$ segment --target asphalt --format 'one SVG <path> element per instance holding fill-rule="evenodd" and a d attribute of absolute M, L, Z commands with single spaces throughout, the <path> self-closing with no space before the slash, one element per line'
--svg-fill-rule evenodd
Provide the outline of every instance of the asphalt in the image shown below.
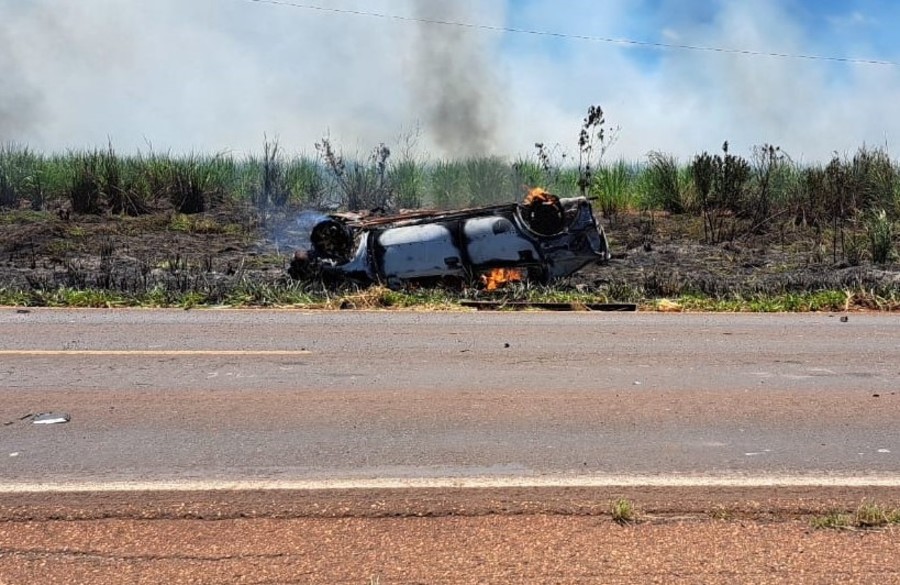
<path fill-rule="evenodd" d="M 879 314 L 733 315 L 326 312 L 275 311 L 31 310 L 0 309 L 0 585 L 27 583 L 408 583 L 900 583 L 894 560 L 900 552 L 896 525 L 869 530 L 814 530 L 811 520 L 870 503 L 890 509 L 900 506 L 900 317 Z M 611 517 L 616 501 L 634 505 L 633 521 L 619 526 Z"/>
<path fill-rule="evenodd" d="M 374 482 L 440 487 L 462 481 L 504 481 L 511 486 L 571 481 L 587 485 L 642 481 L 725 481 L 822 483 L 833 477 L 900 485 L 900 317 L 853 313 L 845 323 L 834 314 L 727 315 L 470 313 L 126 310 L 92 311 L 2 309 L 0 323 L 0 491 L 128 484 L 150 489 L 161 483 L 195 490 L 241 481 L 248 487 L 352 487 Z M 28 416 L 46 412 L 68 413 L 69 423 L 36 426 Z"/>
<path fill-rule="evenodd" d="M 900 472 L 900 335 L 896 316 L 852 315 L 845 324 L 835 315 L 667 315 L 617 314 L 325 313 L 262 311 L 2 311 L 0 315 L 0 435 L 1 485 L 123 482 L 286 482 L 400 480 L 594 478 L 645 476 L 725 478 L 804 477 L 896 477 Z M 72 420 L 61 425 L 34 425 L 28 414 L 66 412 Z"/>

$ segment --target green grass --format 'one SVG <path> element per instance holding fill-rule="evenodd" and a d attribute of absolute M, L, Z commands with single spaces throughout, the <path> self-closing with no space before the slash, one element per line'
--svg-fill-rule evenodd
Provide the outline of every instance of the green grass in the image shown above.
<path fill-rule="evenodd" d="M 818 529 L 846 529 L 852 527 L 853 523 L 853 519 L 852 515 L 845 513 L 834 511 L 825 515 L 816 517 L 812 519 L 811 524 L 812 527 Z"/>
<path fill-rule="evenodd" d="M 594 175 L 591 193 L 604 217 L 614 222 L 620 214 L 634 208 L 636 203 L 636 191 L 634 187 L 636 172 L 626 161 L 620 160 L 611 164 L 601 166 Z"/>
<path fill-rule="evenodd" d="M 398 291 L 379 286 L 361 289 L 349 287 L 335 291 L 318 285 L 300 282 L 259 282 L 243 279 L 236 283 L 215 288 L 198 285 L 188 292 L 157 287 L 148 291 L 124 292 L 100 289 L 80 289 L 65 287 L 49 290 L 24 291 L 0 288 L 0 306 L 64 307 L 292 307 L 329 310 L 348 309 L 463 310 L 459 302 L 466 300 L 524 301 L 538 303 L 566 303 L 575 307 L 597 303 L 638 303 L 640 311 L 685 312 L 839 312 L 857 307 L 886 311 L 900 310 L 899 300 L 871 296 L 868 292 L 828 291 L 808 294 L 760 296 L 749 298 L 716 298 L 686 295 L 672 299 L 640 299 L 637 290 L 620 287 L 618 294 L 612 289 L 589 292 L 570 291 L 524 284 L 516 284 L 489 295 L 475 289 L 416 288 Z M 168 259 L 155 266 L 167 270 L 179 270 Z"/>
<path fill-rule="evenodd" d="M 875 529 L 884 528 L 891 525 L 900 525 L 900 508 L 889 508 L 871 501 L 864 501 L 852 512 L 836 510 L 821 516 L 814 517 L 811 521 L 812 527 L 818 529 Z"/>
<path fill-rule="evenodd" d="M 730 521 L 734 519 L 735 515 L 733 511 L 723 506 L 717 506 L 708 512 L 710 518 L 714 520 L 721 521 Z"/>
<path fill-rule="evenodd" d="M 681 169 L 673 156 L 658 152 L 651 152 L 648 156 L 648 164 L 638 176 L 637 182 L 642 192 L 642 207 L 647 209 L 660 210 L 675 213 L 683 213 L 690 207 L 686 200 L 689 175 L 686 169 Z"/>
<path fill-rule="evenodd" d="M 278 307 L 335 310 L 417 309 L 438 310 L 460 310 L 458 300 L 445 291 L 438 289 L 424 289 L 410 292 L 394 291 L 381 286 L 364 289 L 350 289 L 335 292 L 302 283 L 259 283 L 247 280 L 228 290 L 193 290 L 185 292 L 155 288 L 141 293 L 128 293 L 97 289 L 78 289 L 63 287 L 52 290 L 20 291 L 0 288 L 0 306 L 37 307 L 108 308 L 140 307 L 145 308 L 205 308 Z"/>
<path fill-rule="evenodd" d="M 637 518 L 637 512 L 634 503 L 627 499 L 623 498 L 619 498 L 611 504 L 610 512 L 613 521 L 621 525 L 626 525 L 636 522 Z"/>
<path fill-rule="evenodd" d="M 398 163 L 391 169 L 390 177 L 394 190 L 394 203 L 398 209 L 414 209 L 422 207 L 426 189 L 426 176 L 424 168 L 414 160 L 407 159 Z"/>
<path fill-rule="evenodd" d="M 597 210 L 612 219 L 627 209 L 684 213 L 713 220 L 714 239 L 738 237 L 744 233 L 775 233 L 794 223 L 832 232 L 831 253 L 845 257 L 841 235 L 854 221 L 865 225 L 872 237 L 871 254 L 877 264 L 891 261 L 897 238 L 893 225 L 900 217 L 900 165 L 883 149 L 860 148 L 852 157 L 835 157 L 827 166 L 794 163 L 775 147 L 756 147 L 746 158 L 730 151 L 710 176 L 696 172 L 701 156 L 682 164 L 666 153 L 652 151 L 645 160 L 606 162 L 594 170 L 590 191 L 597 200 Z M 251 204 L 263 212 L 274 206 L 319 206 L 347 200 L 346 186 L 336 181 L 319 151 L 314 155 L 285 155 L 275 143 L 265 142 L 262 155 L 141 153 L 124 154 L 109 148 L 46 155 L 17 145 L 0 145 L 0 216 L 25 206 L 36 212 L 68 203 L 78 211 L 93 213 L 138 214 L 164 206 L 189 215 L 227 202 Z M 558 148 L 547 159 L 483 157 L 460 160 L 429 160 L 410 151 L 401 158 L 387 157 L 378 187 L 390 208 L 424 207 L 455 208 L 521 200 L 524 188 L 539 186 L 565 198 L 578 194 L 579 173 L 574 160 L 562 156 L 566 149 Z M 369 169 L 370 159 L 342 161 L 347 169 Z M 729 169 L 741 169 L 740 180 L 732 180 Z M 697 180 L 710 178 L 709 193 Z M 365 201 L 368 193 L 356 193 Z"/>
<path fill-rule="evenodd" d="M 864 223 L 869 242 L 869 248 L 873 262 L 880 265 L 884 265 L 894 258 L 894 224 L 893 220 L 889 218 L 885 209 L 873 210 L 866 215 Z"/>
<path fill-rule="evenodd" d="M 897 511 L 891 511 L 876 503 L 872 502 L 863 502 L 856 510 L 854 516 L 855 526 L 862 528 L 878 528 L 886 526 L 891 523 L 891 517 L 896 515 Z"/>
<path fill-rule="evenodd" d="M 37 211 L 29 209 L 18 209 L 0 213 L 0 225 L 23 225 L 41 223 L 52 221 L 55 219 L 49 212 L 43 211 Z"/>
<path fill-rule="evenodd" d="M 672 299 L 663 299 L 652 301 L 652 307 L 656 309 L 666 311 L 666 303 L 673 303 L 678 306 L 667 310 L 726 312 L 748 312 L 761 313 L 784 312 L 824 312 L 843 311 L 853 306 L 854 295 L 845 291 L 822 291 L 818 292 L 789 294 L 760 294 L 748 297 L 738 296 L 719 298 L 695 295 L 686 295 Z"/>
<path fill-rule="evenodd" d="M 23 307 L 34 306 L 34 297 L 33 293 L 8 289 L 4 288 L 0 288 L 0 306 Z"/>

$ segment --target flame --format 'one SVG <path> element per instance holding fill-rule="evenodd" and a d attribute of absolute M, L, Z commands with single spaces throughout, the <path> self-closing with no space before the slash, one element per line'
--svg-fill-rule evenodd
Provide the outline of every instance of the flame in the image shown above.
<path fill-rule="evenodd" d="M 537 203 L 538 204 L 556 204 L 560 201 L 557 196 L 552 194 L 540 187 L 537 187 L 530 190 L 522 203 L 527 206 Z"/>
<path fill-rule="evenodd" d="M 483 282 L 487 291 L 493 291 L 511 282 L 519 282 L 524 280 L 525 275 L 524 270 L 512 268 L 495 268 L 481 276 Z"/>

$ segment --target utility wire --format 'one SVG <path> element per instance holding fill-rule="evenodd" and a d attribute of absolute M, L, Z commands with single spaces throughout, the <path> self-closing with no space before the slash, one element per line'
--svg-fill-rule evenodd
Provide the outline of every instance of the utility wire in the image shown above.
<path fill-rule="evenodd" d="M 616 38 L 562 33 L 558 32 L 507 27 L 475 23 L 421 18 L 359 10 L 343 9 L 293 2 L 285 0 L 244 0 L 251 3 L 266 4 L 329 13 L 371 17 L 398 21 L 457 27 L 474 30 L 509 33 L 593 42 L 663 49 L 672 49 L 732 54 L 748 56 L 797 59 L 895 67 L 900 63 L 893 61 L 810 54 L 797 54 L 711 46 L 654 42 L 622 38 Z"/>

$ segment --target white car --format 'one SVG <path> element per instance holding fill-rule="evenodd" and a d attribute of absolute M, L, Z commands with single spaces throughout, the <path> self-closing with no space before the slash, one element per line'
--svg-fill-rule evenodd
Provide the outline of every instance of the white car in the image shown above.
<path fill-rule="evenodd" d="M 295 278 L 318 277 L 353 281 L 362 284 L 382 283 L 394 287 L 410 282 L 473 282 L 496 269 L 514 269 L 527 279 L 545 283 L 571 274 L 590 263 L 604 262 L 610 259 L 607 237 L 594 217 L 590 202 L 584 198 L 560 199 L 537 188 L 522 202 L 455 211 L 415 211 L 392 216 L 377 217 L 354 214 L 319 215 L 310 223 L 309 246 L 296 252 L 289 273 Z"/>

